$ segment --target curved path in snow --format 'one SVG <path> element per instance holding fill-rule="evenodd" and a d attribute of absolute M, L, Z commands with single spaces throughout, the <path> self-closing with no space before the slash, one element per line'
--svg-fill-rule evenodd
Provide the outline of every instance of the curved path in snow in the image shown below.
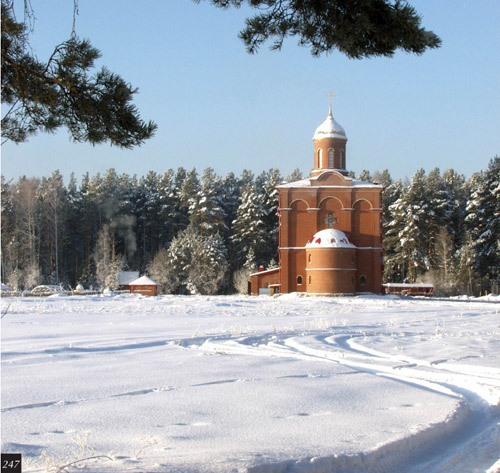
<path fill-rule="evenodd" d="M 334 472 L 437 473 L 457 473 L 483 471 L 494 473 L 500 470 L 500 373 L 500 369 L 447 363 L 445 359 L 431 362 L 400 355 L 392 355 L 367 347 L 370 334 L 349 333 L 333 334 L 304 333 L 300 334 L 295 331 L 288 333 L 279 333 L 237 338 L 209 338 L 199 348 L 205 352 L 273 357 L 291 357 L 300 359 L 337 363 L 358 371 L 388 378 L 426 390 L 458 397 L 462 400 L 460 408 L 447 421 L 435 424 L 410 436 L 380 447 L 372 452 L 284 462 L 278 464 L 258 466 L 250 469 L 251 473 L 282 472 Z"/>
<path fill-rule="evenodd" d="M 89 449 L 111 456 L 78 469 L 85 472 L 234 473 L 500 473 L 500 302 L 429 300 L 385 297 L 319 298 L 284 297 L 276 298 L 167 296 L 156 298 L 124 296 L 1 300 L 10 304 L 7 316 L 2 319 L 2 451 L 24 453 L 26 471 L 44 472 L 45 452 L 55 461 L 85 456 L 74 449 L 76 435 L 90 435 Z"/>

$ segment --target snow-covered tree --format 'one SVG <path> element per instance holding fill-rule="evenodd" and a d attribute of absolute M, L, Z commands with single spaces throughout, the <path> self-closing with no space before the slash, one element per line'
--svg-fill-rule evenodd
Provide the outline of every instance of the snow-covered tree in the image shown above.
<path fill-rule="evenodd" d="M 474 241 L 472 235 L 467 234 L 461 247 L 458 253 L 458 260 L 457 280 L 459 287 L 460 294 L 474 295 L 479 293 L 479 281 L 474 268 L 476 259 L 474 248 Z"/>
<path fill-rule="evenodd" d="M 175 292 L 179 285 L 179 278 L 177 272 L 170 261 L 169 253 L 165 248 L 161 248 L 156 254 L 152 262 L 148 267 L 147 272 L 152 279 L 156 281 L 159 285 L 158 289 L 160 293 L 169 294 Z"/>
<path fill-rule="evenodd" d="M 384 169 L 382 172 L 376 171 L 373 173 L 372 182 L 380 184 L 384 186 L 384 189 L 392 185 L 393 184 L 393 180 L 388 169 Z"/>
<path fill-rule="evenodd" d="M 261 256 L 263 260 L 267 260 L 278 257 L 279 222 L 277 211 L 279 203 L 279 194 L 276 187 L 283 182 L 282 177 L 278 169 L 275 168 L 263 173 L 257 178 L 262 181 L 261 188 L 261 193 L 263 197 L 263 209 L 264 211 L 263 220 L 267 236 L 265 245 L 261 251 Z"/>
<path fill-rule="evenodd" d="M 237 293 L 242 294 L 248 294 L 249 285 L 250 281 L 250 276 L 257 271 L 257 265 L 255 259 L 255 255 L 254 250 L 251 246 L 246 256 L 246 259 L 242 267 L 234 271 L 233 276 L 233 284 L 235 289 Z"/>
<path fill-rule="evenodd" d="M 84 240 L 84 200 L 77 183 L 74 173 L 71 173 L 69 182 L 66 193 L 65 211 L 63 225 L 63 238 L 64 244 L 62 248 L 62 268 L 64 285 L 75 286 L 79 281 L 81 275 L 85 268 L 86 264 Z"/>
<path fill-rule="evenodd" d="M 243 265 L 243 268 L 247 270 L 249 275 L 257 271 L 257 265 L 255 257 L 255 253 L 253 247 L 250 247 L 249 251 L 247 253 L 245 261 Z"/>
<path fill-rule="evenodd" d="M 67 204 L 67 191 L 63 182 L 63 177 L 59 171 L 55 171 L 50 178 L 44 178 L 42 179 L 39 191 L 41 198 L 42 218 L 44 233 L 43 244 L 48 247 L 44 254 L 47 258 L 46 263 L 50 269 L 50 272 L 54 272 L 54 277 L 56 284 L 60 284 L 60 261 L 64 244 L 63 236 L 64 234 L 64 223 Z"/>
<path fill-rule="evenodd" d="M 304 175 L 300 169 L 296 168 L 286 177 L 284 181 L 288 183 L 298 181 L 304 179 Z"/>
<path fill-rule="evenodd" d="M 123 257 L 112 253 L 112 240 L 109 225 L 104 225 L 99 232 L 96 245 L 93 256 L 95 267 L 95 273 L 97 282 L 102 289 L 107 288 L 114 290 L 118 289 L 119 283 L 119 273 L 124 265 Z"/>
<path fill-rule="evenodd" d="M 382 219 L 382 234 L 384 237 L 382 241 L 386 261 L 390 260 L 395 254 L 397 245 L 395 235 L 389 236 L 389 225 L 393 220 L 393 210 L 395 209 L 390 207 L 401 197 L 403 186 L 401 180 L 393 182 L 389 172 L 386 168 L 382 173 L 375 172 L 373 178 L 374 182 L 381 184 L 385 187 L 382 192 L 382 206 L 383 210 Z M 388 282 L 400 280 L 400 274 L 397 272 L 396 267 L 386 264 L 384 274 L 384 281 Z"/>
<path fill-rule="evenodd" d="M 433 263 L 432 268 L 418 278 L 419 281 L 425 283 L 432 283 L 434 286 L 435 295 L 448 296 L 457 294 L 459 284 L 457 276 L 458 270 L 457 260 L 455 256 L 455 248 L 451 234 L 445 227 L 441 227 L 438 236 L 433 241 L 432 253 L 433 257 Z"/>
<path fill-rule="evenodd" d="M 201 178 L 201 186 L 196 194 L 190 203 L 189 212 L 191 224 L 197 227 L 201 233 L 206 235 L 216 233 L 220 233 L 225 229 L 224 216 L 224 212 L 221 204 L 222 196 L 217 193 L 218 189 L 218 177 L 212 168 L 206 168 Z"/>
<path fill-rule="evenodd" d="M 435 167 L 427 176 L 425 180 L 425 190 L 424 197 L 427 203 L 423 206 L 426 211 L 427 241 L 429 256 L 430 265 L 433 266 L 433 247 L 440 234 L 441 228 L 447 224 L 448 217 L 446 210 L 448 196 L 440 173 L 439 169 Z"/>
<path fill-rule="evenodd" d="M 240 194 L 246 190 L 249 186 L 255 185 L 255 177 L 252 171 L 245 169 L 244 169 L 239 180 Z"/>
<path fill-rule="evenodd" d="M 474 182 L 474 189 L 467 205 L 467 214 L 466 221 L 467 229 L 473 239 L 472 249 L 475 255 L 474 268 L 480 276 L 492 279 L 500 276 L 500 157 L 496 156 L 490 162 L 487 170 L 471 178 Z"/>
<path fill-rule="evenodd" d="M 240 268 L 233 273 L 233 284 L 234 288 L 238 294 L 248 294 L 248 288 L 250 280 L 250 271 L 245 268 Z"/>
<path fill-rule="evenodd" d="M 272 259 L 271 259 L 267 267 L 268 270 L 275 269 L 279 268 L 279 264 L 274 258 Z"/>
<path fill-rule="evenodd" d="M 32 263 L 24 270 L 23 277 L 23 286 L 25 290 L 30 290 L 41 284 L 42 280 L 42 276 L 38 264 Z"/>
<path fill-rule="evenodd" d="M 179 210 L 179 201 L 177 193 L 175 191 L 175 174 L 173 170 L 169 169 L 160 177 L 158 191 L 160 212 L 159 217 L 161 222 L 160 243 L 162 245 L 166 245 L 171 241 L 177 230 L 177 225 L 180 219 Z"/>
<path fill-rule="evenodd" d="M 410 187 L 403 190 L 402 194 L 389 208 L 393 219 L 388 225 L 388 230 L 385 243 L 393 248 L 393 254 L 386 255 L 386 267 L 388 272 L 395 276 L 397 280 L 406 280 L 412 283 L 416 281 L 417 276 L 430 268 L 429 255 L 429 238 L 428 227 L 429 223 L 428 214 L 429 206 L 426 195 L 425 172 L 421 169 L 413 177 Z"/>
<path fill-rule="evenodd" d="M 11 231 L 5 235 L 2 232 L 2 258 L 8 257 L 8 264 L 7 273 L 17 273 L 7 276 L 12 282 L 15 278 L 20 288 L 24 283 L 24 271 L 29 267 L 40 266 L 40 241 L 41 236 L 40 219 L 40 197 L 39 192 L 40 180 L 36 178 L 27 179 L 24 175 L 15 184 L 10 186 L 10 198 L 8 204 L 11 208 L 11 212 L 1 218 L 11 218 Z"/>
<path fill-rule="evenodd" d="M 200 238 L 194 248 L 194 255 L 188 275 L 187 288 L 192 294 L 216 294 L 219 290 L 223 282 L 227 272 L 228 266 L 226 255 L 226 250 L 222 238 L 217 234 Z"/>
<path fill-rule="evenodd" d="M 465 231 L 465 223 L 467 200 L 468 192 L 464 176 L 457 173 L 451 168 L 443 173 L 442 178 L 442 184 L 445 195 L 445 199 L 446 203 L 443 210 L 443 216 L 444 224 L 449 232 L 456 248 L 459 248 L 462 244 Z"/>
<path fill-rule="evenodd" d="M 235 177 L 234 173 L 230 172 L 226 176 L 221 183 L 218 195 L 221 200 L 221 206 L 224 212 L 225 218 L 224 222 L 227 229 L 227 233 L 230 233 L 232 228 L 232 223 L 236 217 L 239 204 L 240 188 L 240 181 Z"/>
<path fill-rule="evenodd" d="M 200 189 L 200 184 L 198 174 L 194 167 L 191 171 L 185 173 L 185 177 L 182 181 L 178 190 L 179 200 L 180 204 L 180 208 L 186 212 L 186 215 L 189 215 L 189 210 L 191 206 L 197 197 L 198 193 Z"/>
<path fill-rule="evenodd" d="M 228 265 L 226 257 L 226 250 L 223 240 L 218 234 L 202 235 L 194 225 L 190 225 L 173 239 L 168 251 L 169 263 L 177 273 L 180 283 L 180 289 L 184 288 L 192 294 L 216 294 L 220 288 L 226 274 Z"/>
<path fill-rule="evenodd" d="M 161 211 L 159 195 L 159 181 L 157 173 L 151 171 L 144 177 L 138 180 L 138 198 L 136 205 L 135 213 L 137 217 L 137 238 L 139 239 L 141 252 L 141 262 L 149 261 L 152 255 L 156 253 L 160 247 L 160 238 L 159 240 L 161 222 L 159 216 Z"/>
<path fill-rule="evenodd" d="M 361 181 L 372 182 L 373 179 L 371 175 L 370 171 L 364 169 L 364 170 L 361 171 L 357 178 L 357 179 Z"/>
<path fill-rule="evenodd" d="M 10 181 L 7 181 L 2 174 L 0 187 L 1 197 L 0 201 L 1 209 L 1 217 L 0 221 L 1 225 L 1 252 L 1 281 L 7 281 L 8 277 L 15 267 L 14 246 L 13 244 L 15 239 L 16 228 L 12 198 L 12 186 Z"/>
<path fill-rule="evenodd" d="M 233 234 L 231 238 L 235 251 L 235 259 L 236 267 L 241 266 L 245 260 L 249 250 L 253 249 L 257 259 L 260 263 L 260 253 L 266 242 L 267 235 L 264 220 L 266 214 L 263 207 L 263 200 L 261 195 L 257 193 L 255 185 L 251 185 L 244 189 L 240 199 L 241 201 L 237 212 L 237 216 L 233 223 Z"/>
<path fill-rule="evenodd" d="M 456 274 L 455 272 L 456 268 L 454 256 L 455 250 L 452 238 L 449 231 L 445 227 L 441 227 L 438 236 L 434 242 L 434 255 L 435 263 L 434 268 L 439 270 L 440 273 L 445 284 L 449 285 L 452 284 L 455 279 Z"/>

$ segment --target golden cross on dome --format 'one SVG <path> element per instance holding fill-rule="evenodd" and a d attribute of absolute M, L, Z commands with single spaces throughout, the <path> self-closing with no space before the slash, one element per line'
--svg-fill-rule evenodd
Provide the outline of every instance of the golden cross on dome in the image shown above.
<path fill-rule="evenodd" d="M 329 97 L 329 114 L 333 113 L 332 112 L 332 97 L 335 97 L 335 94 L 332 94 L 331 90 L 328 92 L 330 93 L 325 95 L 328 97 Z"/>

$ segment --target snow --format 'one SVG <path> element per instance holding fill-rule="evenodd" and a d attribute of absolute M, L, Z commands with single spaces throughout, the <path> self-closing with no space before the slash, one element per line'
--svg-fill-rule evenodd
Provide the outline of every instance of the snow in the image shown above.
<path fill-rule="evenodd" d="M 139 278 L 139 272 L 137 271 L 120 271 L 119 274 L 119 284 L 122 285 L 127 285 L 133 281 Z"/>
<path fill-rule="evenodd" d="M 255 272 L 250 274 L 250 276 L 261 275 L 279 271 L 279 267 L 277 268 L 273 268 L 265 270 Z"/>
<path fill-rule="evenodd" d="M 383 185 L 371 182 L 353 179 L 352 182 L 352 187 L 374 187 L 383 188 Z"/>
<path fill-rule="evenodd" d="M 434 286 L 433 284 L 429 284 L 405 283 L 387 283 L 382 286 L 390 288 L 395 287 L 400 288 L 398 287 L 405 288 L 433 288 Z"/>
<path fill-rule="evenodd" d="M 320 140 L 326 138 L 334 138 L 341 139 L 347 141 L 346 133 L 342 126 L 336 122 L 330 112 L 324 122 L 320 125 L 317 128 L 314 135 L 313 140 Z"/>
<path fill-rule="evenodd" d="M 383 188 L 382 185 L 365 181 L 357 180 L 344 176 L 344 180 L 349 183 L 343 186 L 339 185 L 332 186 L 326 185 L 316 185 L 319 176 L 315 176 L 317 177 L 312 177 L 293 182 L 285 183 L 279 185 L 276 187 L 280 189 L 301 187 L 304 188 L 327 188 L 331 187 L 340 188 L 364 187 L 377 188 Z M 332 172 L 332 170 L 328 170 L 324 172 Z"/>
<path fill-rule="evenodd" d="M 306 244 L 306 248 L 357 248 L 351 243 L 350 243 L 346 235 L 341 231 L 337 229 L 325 229 L 316 233 Z"/>
<path fill-rule="evenodd" d="M 129 283 L 129 286 L 150 285 L 158 285 L 158 283 L 147 276 L 146 277 L 145 275 L 141 277 L 136 279 Z"/>
<path fill-rule="evenodd" d="M 40 285 L 35 287 L 31 292 L 34 294 L 42 294 L 55 293 L 59 293 L 63 291 L 64 290 L 61 286 L 57 285 L 54 285 L 48 284 L 46 285 Z"/>
<path fill-rule="evenodd" d="M 23 472 L 44 472 L 47 465 L 58 468 L 78 459 L 98 456 L 77 465 L 82 472 L 249 472 L 440 473 L 479 472 L 498 473 L 500 464 L 500 297 L 442 299 L 401 298 L 396 296 L 307 297 L 291 294 L 278 297 L 208 296 L 161 296 L 157 298 L 129 295 L 2 298 L 2 343 L 2 452 L 23 452 Z"/>

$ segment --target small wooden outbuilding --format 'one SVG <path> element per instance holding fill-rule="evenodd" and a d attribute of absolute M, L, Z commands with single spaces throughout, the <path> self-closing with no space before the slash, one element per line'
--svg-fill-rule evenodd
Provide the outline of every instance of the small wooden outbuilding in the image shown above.
<path fill-rule="evenodd" d="M 119 289 L 121 290 L 125 290 L 129 289 L 129 284 L 134 281 L 140 277 L 140 275 L 139 271 L 120 271 L 119 274 Z"/>
<path fill-rule="evenodd" d="M 396 283 L 388 283 L 383 285 L 386 294 L 392 294 L 408 296 L 419 296 L 432 297 L 434 294 L 434 288 L 433 284 L 418 284 Z"/>
<path fill-rule="evenodd" d="M 157 296 L 158 283 L 147 276 L 143 276 L 129 283 L 130 293 L 136 293 L 144 295 L 153 296 Z"/>

